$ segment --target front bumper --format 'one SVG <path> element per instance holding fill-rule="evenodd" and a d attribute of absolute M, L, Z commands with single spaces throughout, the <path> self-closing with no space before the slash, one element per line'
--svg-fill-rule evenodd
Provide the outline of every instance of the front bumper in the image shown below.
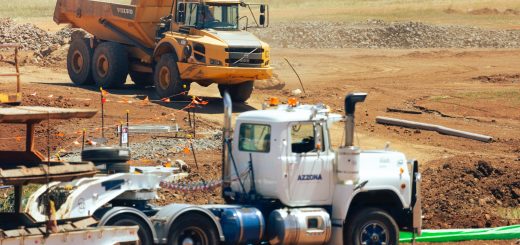
<path fill-rule="evenodd" d="M 260 68 L 238 67 L 214 66 L 209 66 L 197 64 L 190 64 L 177 62 L 181 79 L 187 81 L 196 82 L 226 84 L 238 84 L 247 81 L 268 79 L 272 77 L 273 71 L 271 67 Z"/>

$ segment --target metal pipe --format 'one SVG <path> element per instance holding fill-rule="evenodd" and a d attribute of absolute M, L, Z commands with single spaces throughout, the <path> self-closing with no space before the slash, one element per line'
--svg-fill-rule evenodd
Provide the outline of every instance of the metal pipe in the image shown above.
<path fill-rule="evenodd" d="M 230 153 L 229 155 L 230 149 L 227 148 L 232 144 L 226 143 L 232 140 L 232 121 L 231 123 L 232 118 L 232 101 L 230 95 L 226 92 L 223 97 L 224 111 L 223 137 L 222 160 L 222 173 L 223 189 L 230 186 L 231 182 L 229 178 L 230 174 Z M 223 194 L 224 196 L 224 191 Z"/>
<path fill-rule="evenodd" d="M 377 117 L 376 122 L 380 124 L 398 126 L 409 128 L 425 130 L 431 131 L 435 131 L 442 134 L 471 139 L 488 143 L 493 141 L 493 137 L 486 135 L 478 134 L 470 132 L 458 130 L 438 125 L 432 124 L 423 123 L 412 121 L 398 119 L 385 117 Z"/>
<path fill-rule="evenodd" d="M 342 147 L 346 147 L 353 146 L 354 136 L 355 118 L 355 114 L 356 104 L 365 101 L 367 94 L 368 93 L 351 93 L 346 96 L 345 101 L 346 120 L 345 125 L 345 141 Z"/>

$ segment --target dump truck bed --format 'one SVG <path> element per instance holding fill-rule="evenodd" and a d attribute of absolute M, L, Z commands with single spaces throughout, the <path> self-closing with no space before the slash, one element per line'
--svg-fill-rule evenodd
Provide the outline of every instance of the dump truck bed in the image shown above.
<path fill-rule="evenodd" d="M 132 41 L 118 33 L 111 28 L 107 27 L 106 23 L 122 31 L 136 41 L 148 48 L 153 48 L 155 44 L 156 27 L 159 22 L 160 18 L 169 14 L 171 8 L 172 0 L 167 1 L 163 0 L 152 0 L 132 1 L 132 5 L 117 4 L 99 1 L 85 0 L 58 0 L 56 4 L 54 15 L 54 21 L 59 24 L 65 23 L 70 24 L 74 27 L 83 29 L 100 39 L 135 45 Z"/>

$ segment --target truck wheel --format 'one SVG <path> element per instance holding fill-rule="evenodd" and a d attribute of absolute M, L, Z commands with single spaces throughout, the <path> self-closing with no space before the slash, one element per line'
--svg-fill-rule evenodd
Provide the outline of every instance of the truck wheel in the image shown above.
<path fill-rule="evenodd" d="M 77 38 L 73 39 L 70 45 L 67 56 L 67 68 L 69 76 L 73 83 L 80 86 L 84 85 L 93 84 L 91 62 L 94 50 L 89 46 L 89 40 L 84 38 Z"/>
<path fill-rule="evenodd" d="M 144 221 L 137 217 L 132 215 L 126 214 L 121 214 L 114 217 L 107 222 L 107 226 L 137 226 L 139 227 L 138 231 L 138 235 L 140 243 L 138 244 L 145 245 L 153 245 L 154 241 L 152 233 L 149 226 L 144 222 Z"/>
<path fill-rule="evenodd" d="M 129 64 L 128 59 L 128 53 L 125 47 L 119 43 L 111 42 L 103 42 L 95 49 L 92 62 L 92 74 L 97 86 L 104 88 L 117 88 L 122 86 L 126 81 L 128 73 L 128 68 Z"/>
<path fill-rule="evenodd" d="M 160 98 L 168 98 L 173 96 L 178 97 L 182 97 L 186 96 L 190 89 L 190 83 L 183 82 L 181 80 L 176 61 L 174 54 L 165 54 L 161 56 L 161 57 L 155 68 L 154 75 L 154 82 L 155 88 L 157 93 Z"/>
<path fill-rule="evenodd" d="M 246 82 L 238 84 L 233 85 L 229 85 L 219 84 L 218 87 L 220 93 L 223 98 L 225 92 L 227 91 L 234 102 L 238 102 L 242 103 L 247 101 L 251 96 L 254 87 L 254 81 L 246 81 Z"/>
<path fill-rule="evenodd" d="M 172 225 L 170 230 L 170 234 L 168 238 L 168 245 L 180 245 L 187 244 L 208 245 L 212 245 L 219 244 L 218 233 L 213 222 L 209 218 L 197 213 L 193 213 L 188 215 L 184 215 L 176 219 Z"/>
<path fill-rule="evenodd" d="M 134 84 L 140 87 L 153 86 L 154 82 L 153 74 L 152 73 L 138 72 L 134 71 L 130 71 L 129 74 Z"/>
<path fill-rule="evenodd" d="M 347 221 L 346 230 L 344 236 L 344 244 L 354 245 L 369 244 L 381 244 L 394 245 L 398 244 L 399 236 L 399 230 L 395 221 L 386 211 L 375 208 L 368 208 L 366 209 L 362 209 L 359 213 L 355 214 L 351 220 Z"/>

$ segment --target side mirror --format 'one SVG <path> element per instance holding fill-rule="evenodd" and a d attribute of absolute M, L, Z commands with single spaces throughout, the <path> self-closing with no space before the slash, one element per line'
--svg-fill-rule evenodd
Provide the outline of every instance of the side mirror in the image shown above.
<path fill-rule="evenodd" d="M 260 5 L 260 12 L 261 14 L 265 14 L 266 10 L 266 5 Z"/>
<path fill-rule="evenodd" d="M 265 15 L 260 15 L 259 18 L 259 24 L 262 26 L 264 26 L 266 21 L 266 19 Z"/>

